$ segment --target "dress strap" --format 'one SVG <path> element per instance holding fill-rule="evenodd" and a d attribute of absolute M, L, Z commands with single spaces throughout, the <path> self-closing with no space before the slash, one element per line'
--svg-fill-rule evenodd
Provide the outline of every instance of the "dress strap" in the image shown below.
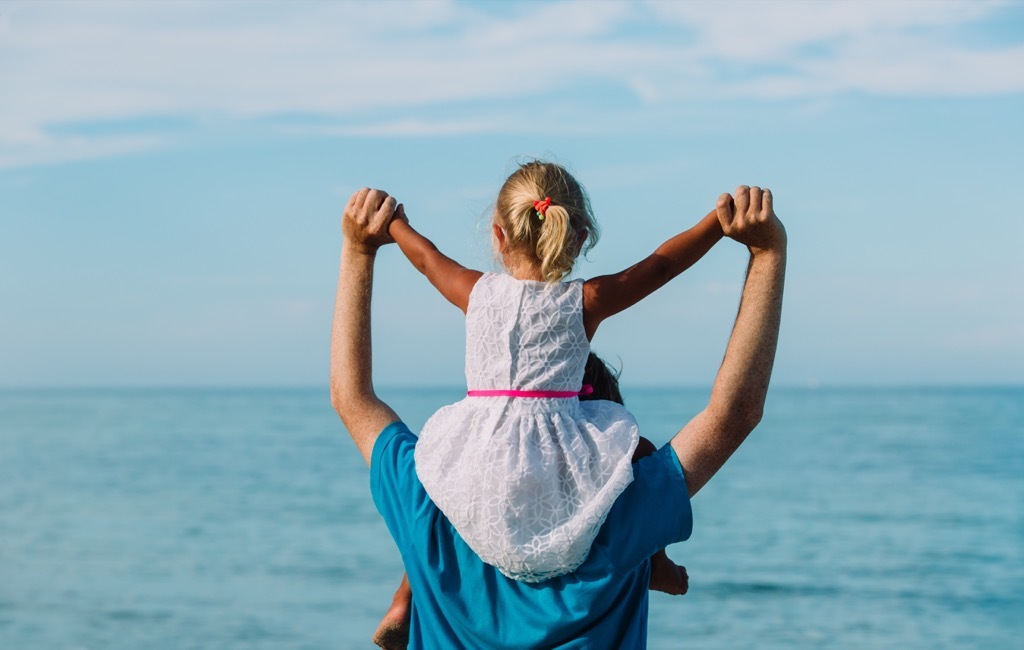
<path fill-rule="evenodd" d="M 587 383 L 578 391 L 529 390 L 471 390 L 467 391 L 467 396 L 472 397 L 508 397 L 531 398 L 571 398 L 581 396 L 589 395 L 593 393 L 593 387 Z"/>

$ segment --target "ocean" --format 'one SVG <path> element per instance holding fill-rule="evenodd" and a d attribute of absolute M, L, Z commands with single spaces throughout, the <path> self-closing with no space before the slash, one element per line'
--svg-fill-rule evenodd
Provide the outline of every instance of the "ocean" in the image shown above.
<path fill-rule="evenodd" d="M 0 645 L 1 649 L 339 649 L 372 647 L 369 640 L 402 575 L 402 562 L 369 496 L 368 470 L 330 405 L 326 390 L 0 390 Z M 896 648 L 1020 648 L 1024 634 L 1024 388 L 772 389 L 763 421 L 729 463 L 694 499 L 694 536 L 667 551 L 690 572 L 690 594 L 680 597 L 652 594 L 648 647 L 709 649 Z M 662 445 L 707 402 L 708 389 L 623 388 L 645 436 Z M 439 406 L 461 397 L 459 388 L 379 391 L 415 429 Z"/>

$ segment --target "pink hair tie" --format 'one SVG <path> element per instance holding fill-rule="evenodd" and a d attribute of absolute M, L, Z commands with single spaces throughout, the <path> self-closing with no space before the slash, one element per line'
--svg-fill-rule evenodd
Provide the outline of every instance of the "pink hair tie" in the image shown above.
<path fill-rule="evenodd" d="M 533 203 L 537 215 L 540 220 L 542 220 L 545 218 L 547 209 L 551 206 L 551 197 L 546 197 L 543 201 L 539 201 L 535 200 Z"/>

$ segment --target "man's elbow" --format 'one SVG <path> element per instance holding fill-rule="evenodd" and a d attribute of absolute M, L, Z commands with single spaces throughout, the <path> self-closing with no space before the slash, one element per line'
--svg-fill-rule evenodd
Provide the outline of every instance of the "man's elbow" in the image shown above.
<path fill-rule="evenodd" d="M 740 419 L 737 425 L 747 434 L 751 433 L 758 425 L 761 421 L 763 416 L 763 406 L 753 408 L 749 409 L 741 415 Z"/>
<path fill-rule="evenodd" d="M 711 416 L 718 430 L 728 431 L 742 438 L 750 434 L 762 420 L 764 408 L 762 404 L 736 404 L 716 409 L 708 408 L 712 411 Z"/>
<path fill-rule="evenodd" d="M 332 379 L 330 385 L 330 397 L 332 406 L 338 414 L 345 426 L 351 430 L 351 426 L 355 423 L 374 419 L 379 417 L 386 418 L 394 416 L 393 411 L 377 397 L 371 386 L 367 386 L 339 380 Z"/>
<path fill-rule="evenodd" d="M 731 410 L 732 427 L 746 435 L 752 432 L 760 422 L 763 416 L 764 408 L 764 404 L 763 400 L 750 400 L 752 401 L 737 403 Z"/>
<path fill-rule="evenodd" d="M 351 399 L 345 394 L 344 385 L 332 375 L 330 382 L 330 400 L 332 406 L 342 420 L 345 420 L 348 413 L 348 407 L 351 403 Z"/>

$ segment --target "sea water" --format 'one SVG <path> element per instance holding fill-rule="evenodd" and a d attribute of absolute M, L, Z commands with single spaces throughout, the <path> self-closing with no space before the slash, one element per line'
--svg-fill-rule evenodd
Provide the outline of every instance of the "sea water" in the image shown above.
<path fill-rule="evenodd" d="M 365 648 L 402 575 L 402 562 L 369 496 L 367 468 L 330 406 L 326 389 L 296 390 L 12 390 L 0 392 L 0 649 Z M 669 548 L 670 556 L 688 568 L 691 593 L 682 597 L 652 594 L 649 631 L 651 648 L 763 648 L 1020 648 L 1024 632 L 1024 388 L 772 389 L 763 422 L 717 476 L 695 498 L 693 539 Z M 627 405 L 636 415 L 646 436 L 662 445 L 707 402 L 707 389 L 626 389 Z M 459 389 L 393 389 L 380 393 L 415 429 L 437 406 L 460 398 Z"/>

